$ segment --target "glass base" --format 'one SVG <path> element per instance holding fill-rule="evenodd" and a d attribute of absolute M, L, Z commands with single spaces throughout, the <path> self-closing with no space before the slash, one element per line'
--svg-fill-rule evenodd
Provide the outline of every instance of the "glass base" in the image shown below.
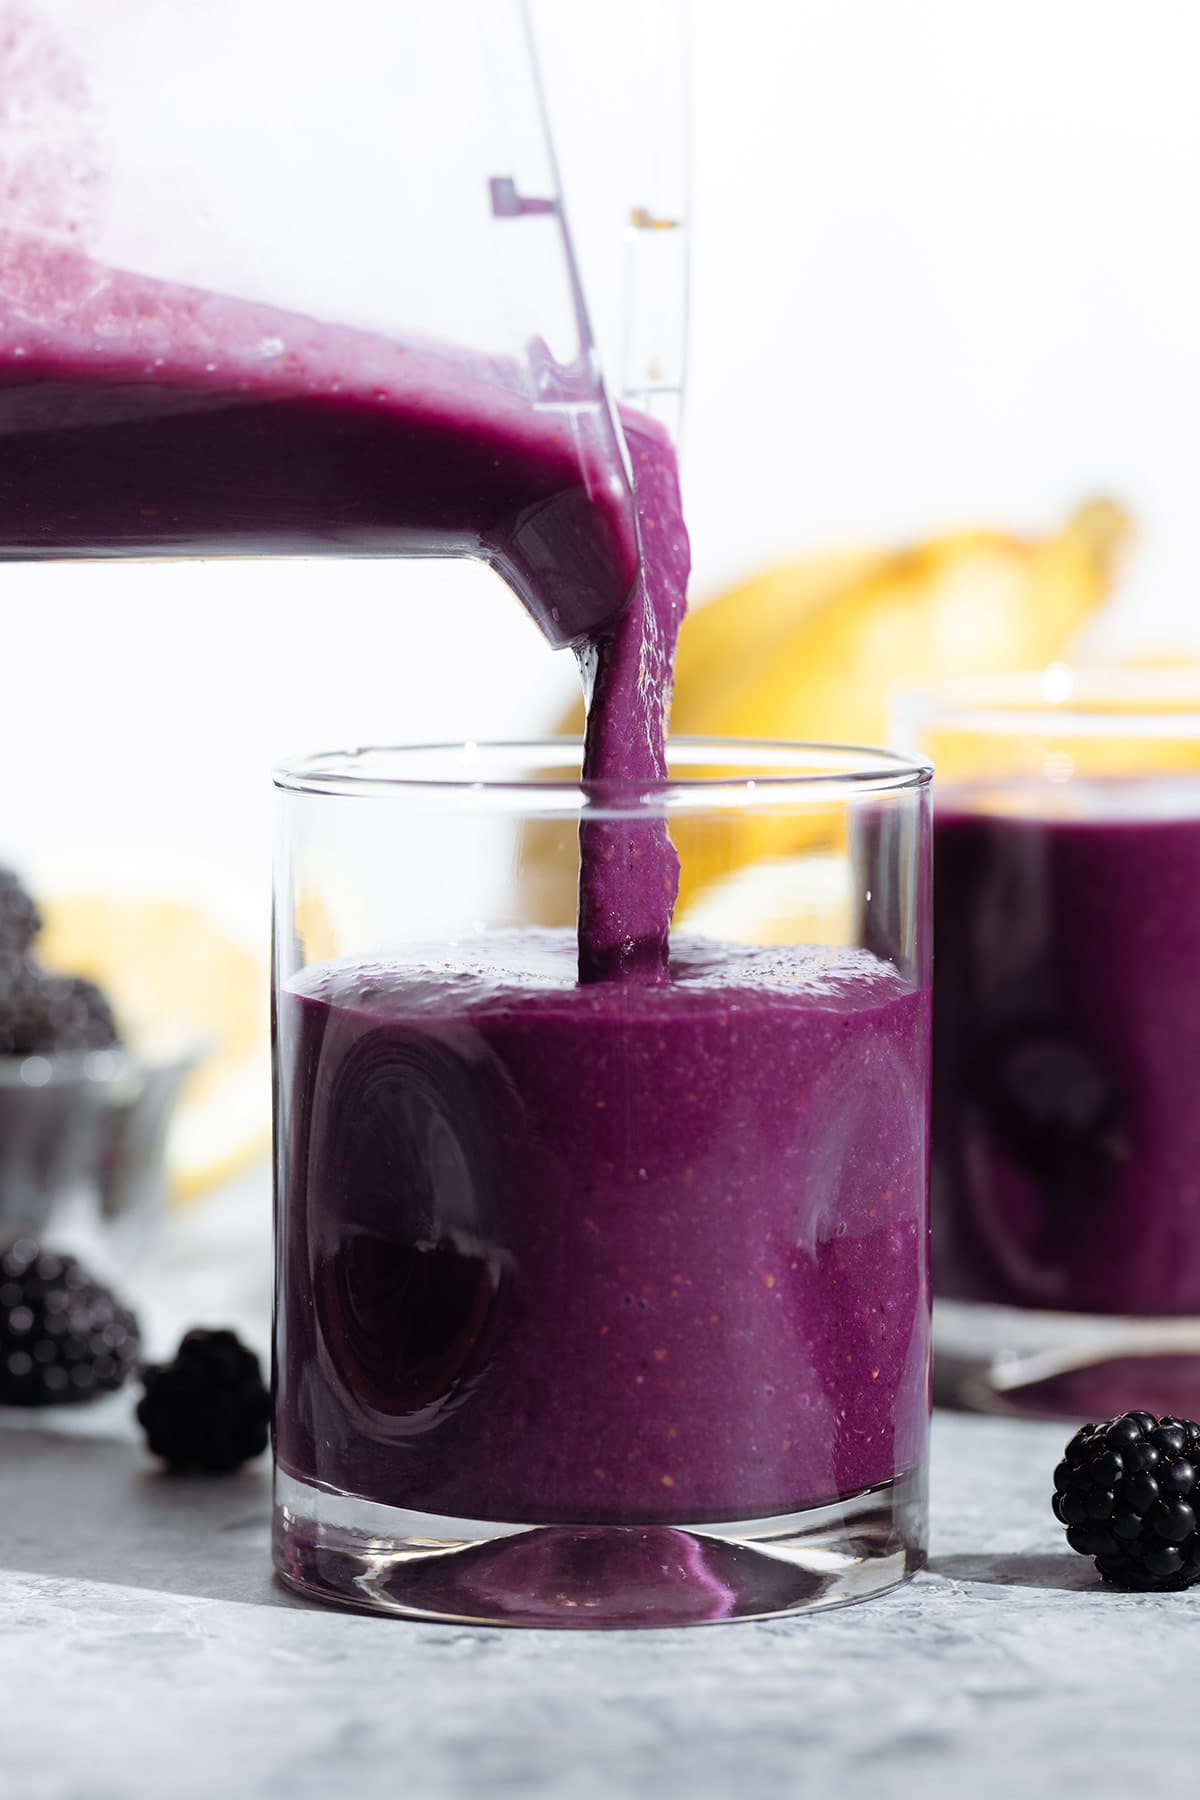
<path fill-rule="evenodd" d="M 925 1564 L 927 1486 L 921 1469 L 839 1501 L 783 1516 L 701 1526 L 538 1526 L 467 1521 L 400 1510 L 329 1492 L 277 1472 L 274 1536 L 275 1565 L 284 1582 L 310 1597 L 355 1608 L 427 1621 L 526 1627 L 587 1628 L 667 1627 L 773 1617 L 854 1603 L 897 1586 Z"/>
<path fill-rule="evenodd" d="M 934 1305 L 935 1398 L 940 1404 L 1035 1417 L 1093 1420 L 1131 1410 L 1196 1417 L 1200 1402 L 1200 1318 L 1175 1316 L 1154 1318 L 1051 1312 L 940 1299 Z"/>

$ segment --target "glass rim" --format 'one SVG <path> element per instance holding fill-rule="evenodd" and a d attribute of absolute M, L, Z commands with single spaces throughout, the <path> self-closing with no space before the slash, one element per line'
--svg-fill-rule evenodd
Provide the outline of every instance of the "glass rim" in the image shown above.
<path fill-rule="evenodd" d="M 899 688 L 893 696 L 893 714 L 903 737 L 910 739 L 926 728 L 1001 733 L 1047 732 L 1088 736 L 1200 737 L 1200 667 L 1171 669 L 1074 668 L 1061 662 L 1040 670 L 963 678 Z"/>
<path fill-rule="evenodd" d="M 758 803 L 772 805 L 802 798 L 807 805 L 847 796 L 918 789 L 929 784 L 934 770 L 929 760 L 878 747 L 785 740 L 683 736 L 668 741 L 668 759 L 682 753 L 683 767 L 742 763 L 748 772 L 742 776 L 726 768 L 716 775 L 688 776 L 674 772 L 652 780 L 583 779 L 580 773 L 546 776 L 537 765 L 581 760 L 581 738 L 549 735 L 542 738 L 471 740 L 355 747 L 283 759 L 272 771 L 274 786 L 282 792 L 310 796 L 370 796 L 414 794 L 437 796 L 521 796 L 546 811 L 566 801 L 626 813 L 657 807 Z M 486 760 L 527 758 L 533 774 L 487 776 Z M 420 763 L 446 763 L 443 772 L 420 769 Z"/>
<path fill-rule="evenodd" d="M 26 1092 L 44 1089 L 81 1088 L 98 1091 L 144 1082 L 154 1077 L 190 1073 L 203 1059 L 206 1047 L 200 1040 L 182 1043 L 170 1049 L 144 1053 L 120 1043 L 87 1050 L 50 1050 L 0 1055 L 0 1089 Z"/>

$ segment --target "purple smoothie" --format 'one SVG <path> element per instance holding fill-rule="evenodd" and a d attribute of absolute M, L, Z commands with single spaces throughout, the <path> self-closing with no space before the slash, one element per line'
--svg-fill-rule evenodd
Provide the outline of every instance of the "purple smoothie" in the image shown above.
<path fill-rule="evenodd" d="M 281 1170 L 286 1216 L 280 1283 L 277 1456 L 294 1477 L 425 1513 L 510 1521 L 648 1523 L 782 1514 L 888 1480 L 920 1463 L 926 1435 L 927 1290 L 924 1241 L 928 999 L 867 950 L 758 950 L 676 941 L 667 983 L 577 983 L 570 935 L 526 932 L 451 947 L 433 961 L 308 968 L 279 998 Z"/>
<path fill-rule="evenodd" d="M 544 357 L 533 397 L 517 364 L 389 338 L 104 267 L 54 242 L 0 234 L 0 556 L 27 559 L 73 556 L 477 554 L 500 570 L 554 644 L 575 643 L 622 611 L 637 562 L 628 493 L 603 407 L 555 403 L 591 399 Z"/>
<path fill-rule="evenodd" d="M 935 1289 L 946 1298 L 1085 1313 L 1163 1315 L 1200 1312 L 1200 1114 L 1194 1097 L 1200 1046 L 1200 791 L 1194 782 L 1075 782 L 1057 798 L 1037 789 L 988 797 L 986 789 L 938 799 L 934 835 L 937 898 L 932 1192 Z"/>
<path fill-rule="evenodd" d="M 581 648 L 579 657 L 587 702 L 584 772 L 589 779 L 603 781 L 606 805 L 635 804 L 640 791 L 667 776 L 666 735 L 676 640 L 684 612 L 690 558 L 673 451 L 665 435 L 637 414 L 622 414 L 633 467 L 641 559 L 631 602 L 614 630 L 596 635 Z M 579 977 L 584 983 L 612 979 L 653 982 L 667 980 L 669 926 L 678 888 L 679 863 L 663 820 L 584 822 L 582 826 L 579 918 Z"/>

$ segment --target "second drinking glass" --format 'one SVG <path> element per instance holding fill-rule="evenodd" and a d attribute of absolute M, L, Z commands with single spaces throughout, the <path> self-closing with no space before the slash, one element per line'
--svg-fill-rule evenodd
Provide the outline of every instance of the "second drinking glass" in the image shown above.
<path fill-rule="evenodd" d="M 1193 1416 L 1200 1387 L 1200 1118 L 1194 1100 L 1200 1043 L 1200 690 L 1195 682 L 1129 674 L 1081 675 L 1056 667 L 1043 674 L 966 683 L 910 697 L 902 706 L 901 735 L 938 765 L 932 1194 L 937 1360 L 942 1389 L 971 1404 L 1097 1418 L 1130 1408 Z"/>

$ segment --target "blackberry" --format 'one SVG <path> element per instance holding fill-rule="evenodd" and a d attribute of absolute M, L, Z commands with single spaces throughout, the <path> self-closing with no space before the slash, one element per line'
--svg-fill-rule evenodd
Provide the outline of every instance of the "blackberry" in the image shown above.
<path fill-rule="evenodd" d="M 1054 1475 L 1053 1509 L 1074 1551 L 1093 1557 L 1100 1575 L 1113 1586 L 1149 1592 L 1185 1589 L 1200 1580 L 1200 1423 L 1133 1411 L 1107 1422 L 1084 1425 L 1069 1442 Z"/>
<path fill-rule="evenodd" d="M 118 1035 L 111 1007 L 105 995 L 95 984 L 81 977 L 47 977 L 43 979 L 43 999 L 46 1041 L 42 1047 L 51 1050 L 86 1050 L 106 1048 L 117 1042 Z"/>
<path fill-rule="evenodd" d="M 0 1255 L 0 1405 L 41 1406 L 82 1402 L 119 1389 L 136 1364 L 140 1345 L 137 1321 L 107 1288 L 96 1282 L 74 1257 L 42 1249 L 30 1239 L 12 1242 Z"/>
<path fill-rule="evenodd" d="M 229 1472 L 265 1451 L 268 1440 L 270 1402 L 257 1356 L 229 1330 L 194 1329 L 185 1334 L 174 1362 L 144 1369 L 145 1394 L 136 1411 L 150 1450 L 176 1472 Z"/>
<path fill-rule="evenodd" d="M 41 928 L 42 921 L 36 904 L 12 870 L 0 866 L 0 952 L 11 952 L 19 954 L 26 952 Z"/>
<path fill-rule="evenodd" d="M 15 953 L 0 951 L 0 1055 L 47 1054 L 60 1051 L 80 1051 L 107 1048 L 119 1040 L 108 1000 L 94 984 L 82 978 L 50 976 L 30 959 Z"/>

